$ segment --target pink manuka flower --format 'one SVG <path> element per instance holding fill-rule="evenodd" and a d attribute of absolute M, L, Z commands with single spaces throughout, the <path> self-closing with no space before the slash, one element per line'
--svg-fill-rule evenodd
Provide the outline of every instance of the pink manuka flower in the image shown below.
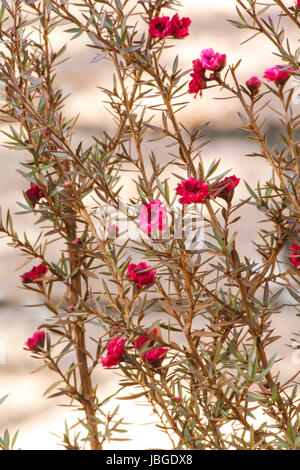
<path fill-rule="evenodd" d="M 152 37 L 157 38 L 163 38 L 171 35 L 171 22 L 169 17 L 167 16 L 163 16 L 165 17 L 156 17 L 152 19 L 149 25 L 149 33 Z"/>
<path fill-rule="evenodd" d="M 296 243 L 294 243 L 291 245 L 289 261 L 297 268 L 299 268 L 300 266 L 300 246 Z"/>
<path fill-rule="evenodd" d="M 260 86 L 262 85 L 262 83 L 257 76 L 252 76 L 247 82 L 246 80 L 246 84 L 248 88 L 253 96 L 256 95 L 259 90 Z"/>
<path fill-rule="evenodd" d="M 31 185 L 30 189 L 27 190 L 25 194 L 26 194 L 31 203 L 32 203 L 33 207 L 36 205 L 43 196 L 43 192 L 39 186 L 31 184 Z"/>
<path fill-rule="evenodd" d="M 48 270 L 47 266 L 43 264 L 40 264 L 40 265 L 33 267 L 30 271 L 25 273 L 20 276 L 23 283 L 24 284 L 26 284 L 34 282 L 38 279 L 42 278 L 47 272 Z"/>
<path fill-rule="evenodd" d="M 290 76 L 289 72 L 294 72 L 294 70 L 292 67 L 286 68 L 283 66 L 279 66 L 277 65 L 265 70 L 264 74 L 264 78 L 265 78 L 270 82 L 275 82 L 277 86 L 278 85 L 282 85 L 283 84 L 288 80 Z"/>
<path fill-rule="evenodd" d="M 176 191 L 178 195 L 183 196 L 179 199 L 179 203 L 183 204 L 200 203 L 205 203 L 205 199 L 208 199 L 210 195 L 209 188 L 208 184 L 203 183 L 201 179 L 196 180 L 192 177 L 178 184 Z"/>
<path fill-rule="evenodd" d="M 168 349 L 163 347 L 149 351 L 146 353 L 142 355 L 142 360 L 150 365 L 154 368 L 156 368 L 160 367 L 162 363 L 166 356 Z"/>
<path fill-rule="evenodd" d="M 148 343 L 148 347 L 152 347 L 154 344 L 154 340 L 153 340 L 151 335 L 149 334 L 148 334 L 144 336 L 140 335 L 137 339 L 133 340 L 133 344 L 135 345 L 137 349 L 141 349 L 147 341 Z M 152 332 L 152 335 L 157 336 L 157 330 L 155 327 Z M 145 330 L 145 333 L 148 333 L 148 330 Z"/>
<path fill-rule="evenodd" d="M 104 368 L 110 368 L 114 366 L 119 364 L 123 357 L 125 348 L 126 339 L 122 339 L 119 335 L 118 337 L 114 338 L 108 343 L 107 348 L 108 354 L 100 361 Z"/>
<path fill-rule="evenodd" d="M 156 270 L 150 270 L 151 266 L 147 266 L 146 262 L 142 262 L 137 265 L 133 263 L 129 264 L 127 270 L 127 275 L 128 279 L 132 282 L 138 287 L 142 287 L 155 284 L 156 276 Z"/>
<path fill-rule="evenodd" d="M 191 19 L 187 17 L 180 19 L 178 14 L 175 14 L 172 19 L 171 22 L 171 34 L 176 38 L 181 38 L 185 37 L 189 35 L 189 27 L 191 24 Z"/>
<path fill-rule="evenodd" d="M 157 229 L 162 232 L 166 230 L 166 215 L 167 211 L 166 207 L 162 206 L 161 200 L 155 200 L 143 206 L 140 212 L 139 226 L 145 233 L 150 234 L 153 229 Z"/>
<path fill-rule="evenodd" d="M 40 349 L 44 347 L 45 338 L 45 334 L 44 331 L 40 331 L 40 330 L 34 333 L 32 337 L 28 338 L 26 342 L 25 343 L 26 348 L 23 348 L 24 350 L 37 352 L 41 350 Z"/>
<path fill-rule="evenodd" d="M 213 197 L 220 197 L 227 201 L 228 201 L 235 187 L 237 187 L 240 181 L 241 180 L 234 175 L 227 177 L 217 183 L 214 189 L 218 191 L 220 189 L 222 190 L 215 195 L 213 193 Z"/>
<path fill-rule="evenodd" d="M 220 71 L 225 67 L 226 63 L 226 56 L 227 55 L 216 52 L 211 48 L 206 49 L 202 50 L 200 58 L 201 64 L 204 69 L 211 70 L 218 72 Z"/>

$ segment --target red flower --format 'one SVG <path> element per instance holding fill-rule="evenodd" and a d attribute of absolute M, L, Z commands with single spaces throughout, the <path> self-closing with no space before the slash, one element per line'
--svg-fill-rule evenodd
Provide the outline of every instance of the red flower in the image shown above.
<path fill-rule="evenodd" d="M 221 71 L 225 66 L 226 64 L 226 55 L 224 54 L 219 54 L 218 52 L 214 52 L 213 48 L 210 48 L 202 50 L 200 59 L 202 67 L 205 69 L 210 70 L 217 72 Z"/>
<path fill-rule="evenodd" d="M 205 199 L 209 199 L 209 187 L 207 184 L 203 183 L 201 179 L 196 180 L 192 177 L 178 184 L 176 191 L 178 195 L 183 196 L 178 200 L 182 204 L 201 203 L 205 203 Z"/>
<path fill-rule="evenodd" d="M 275 82 L 277 86 L 278 85 L 282 85 L 283 84 L 289 79 L 290 75 L 288 72 L 294 72 L 294 70 L 292 67 L 286 68 L 283 67 L 285 66 L 279 66 L 277 65 L 265 70 L 264 74 L 264 78 L 265 78 L 270 82 Z"/>
<path fill-rule="evenodd" d="M 205 69 L 202 67 L 200 59 L 198 59 L 193 61 L 193 71 L 194 72 L 189 75 L 193 78 L 192 79 L 189 84 L 189 93 L 194 94 L 195 94 L 195 99 L 197 95 L 200 91 L 200 96 L 202 96 L 202 90 L 207 87 L 206 86 Z"/>
<path fill-rule="evenodd" d="M 36 331 L 33 335 L 32 337 L 28 338 L 26 342 L 25 343 L 26 348 L 22 348 L 25 350 L 38 352 L 40 349 L 44 347 L 45 338 L 45 334 L 44 331 Z"/>
<path fill-rule="evenodd" d="M 127 269 L 127 276 L 130 281 L 136 284 L 136 286 L 141 287 L 142 287 L 155 284 L 156 276 L 156 270 L 150 270 L 148 269 L 152 267 L 151 266 L 147 266 L 145 262 L 142 262 L 137 265 L 133 263 L 129 264 L 129 265 Z"/>
<path fill-rule="evenodd" d="M 31 188 L 26 191 L 26 194 L 31 203 L 32 203 L 33 207 L 36 205 L 43 196 L 43 193 L 41 189 L 38 185 L 35 185 L 31 184 Z"/>
<path fill-rule="evenodd" d="M 170 35 L 171 33 L 171 22 L 169 17 L 167 16 L 163 16 L 165 17 L 156 17 L 152 19 L 149 25 L 149 34 L 153 37 L 158 38 L 162 38 Z"/>
<path fill-rule="evenodd" d="M 36 280 L 41 278 L 47 273 L 48 269 L 44 264 L 41 264 L 37 266 L 32 268 L 31 271 L 25 273 L 20 276 L 24 284 L 25 284 L 37 281 Z"/>
<path fill-rule="evenodd" d="M 227 201 L 228 201 L 230 196 L 231 196 L 233 189 L 239 185 L 240 179 L 238 178 L 234 175 L 232 175 L 232 176 L 224 178 L 224 179 L 216 184 L 215 189 L 217 190 L 221 188 L 222 188 L 220 192 L 218 192 L 218 194 L 212 196 L 215 197 L 220 197 Z"/>
<path fill-rule="evenodd" d="M 152 347 L 154 345 L 154 341 L 151 336 L 152 335 L 148 334 L 144 336 L 140 335 L 137 339 L 133 340 L 133 344 L 135 345 L 137 349 L 141 349 L 146 342 L 149 342 L 148 347 Z M 157 330 L 155 327 L 152 332 L 153 336 L 157 336 Z M 148 330 L 145 330 L 145 333 L 148 333 Z"/>
<path fill-rule="evenodd" d="M 246 83 L 247 86 L 253 96 L 258 92 L 260 87 L 262 84 L 262 83 L 257 76 L 252 76 Z"/>
<path fill-rule="evenodd" d="M 155 349 L 148 352 L 142 355 L 142 359 L 145 363 L 146 362 L 152 366 L 152 367 L 156 368 L 160 367 L 162 363 L 166 356 L 168 350 L 169 349 L 165 348 L 160 347 L 162 348 Z"/>
<path fill-rule="evenodd" d="M 124 352 L 124 348 L 126 341 L 126 339 L 121 339 L 121 337 L 120 336 L 113 339 L 108 343 L 107 348 L 108 353 L 107 354 L 105 358 L 104 358 L 100 361 L 104 368 L 110 368 L 114 366 L 119 364 L 119 363 L 122 359 Z"/>
<path fill-rule="evenodd" d="M 299 9 L 300 7 L 300 0 L 296 0 L 296 5 Z"/>
<path fill-rule="evenodd" d="M 181 38 L 185 37 L 189 35 L 189 29 L 188 29 L 191 24 L 191 19 L 187 17 L 180 19 L 178 14 L 175 14 L 172 19 L 171 22 L 171 34 L 176 38 Z"/>
<path fill-rule="evenodd" d="M 300 246 L 296 243 L 294 243 L 291 245 L 289 261 L 297 268 L 299 268 L 300 264 Z"/>

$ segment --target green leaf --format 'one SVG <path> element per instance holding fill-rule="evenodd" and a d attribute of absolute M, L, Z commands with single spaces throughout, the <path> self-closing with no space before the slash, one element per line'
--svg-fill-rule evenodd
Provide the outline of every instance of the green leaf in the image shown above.
<path fill-rule="evenodd" d="M 274 354 L 270 360 L 268 365 L 265 370 L 264 370 L 258 375 L 254 381 L 255 383 L 259 383 L 268 373 L 272 367 L 274 363 L 276 356 L 276 354 Z"/>
<path fill-rule="evenodd" d="M 9 395 L 8 394 L 6 395 L 1 398 L 0 399 L 0 405 L 4 402 Z"/>

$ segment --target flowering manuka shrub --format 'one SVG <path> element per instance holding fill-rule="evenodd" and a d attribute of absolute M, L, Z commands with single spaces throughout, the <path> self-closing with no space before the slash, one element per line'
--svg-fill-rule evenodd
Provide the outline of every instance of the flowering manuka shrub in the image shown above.
<path fill-rule="evenodd" d="M 51 312 L 30 339 L 24 338 L 25 350 L 39 366 L 48 367 L 55 378 L 45 395 L 59 397 L 86 417 L 77 421 L 82 434 L 73 442 L 68 432 L 62 437 L 65 449 L 91 448 L 98 451 L 123 428 L 121 419 L 114 411 L 107 414 L 102 405 L 106 400 L 94 374 L 98 369 L 109 377 L 116 369 L 119 380 L 118 397 L 130 400 L 143 396 L 155 414 L 160 426 L 170 438 L 170 448 L 195 450 L 260 449 L 296 449 L 300 447 L 297 375 L 283 382 L 278 374 L 279 357 L 270 354 L 269 345 L 277 341 L 282 331 L 273 331 L 272 318 L 289 310 L 299 317 L 300 231 L 299 114 L 292 111 L 293 85 L 299 74 L 299 49 L 292 50 L 281 26 L 282 17 L 289 28 L 300 28 L 300 2 L 237 0 L 239 15 L 231 22 L 254 38 L 259 35 L 272 44 L 274 54 L 266 58 L 265 73 L 253 70 L 246 82 L 238 77 L 241 61 L 234 65 L 230 51 L 216 50 L 214 44 L 204 44 L 186 71 L 182 70 L 181 61 L 172 48 L 180 41 L 193 41 L 193 21 L 184 14 L 184 2 L 165 0 L 142 1 L 132 0 L 33 1 L 5 0 L 1 10 L 1 44 L 0 81 L 6 92 L 1 116 L 12 124 L 6 134 L 6 146 L 28 152 L 20 173 L 24 178 L 24 193 L 20 195 L 21 214 L 42 230 L 36 241 L 16 234 L 10 213 L 0 223 L 1 234 L 9 239 L 10 246 L 20 250 L 30 264 L 15 282 Z M 61 26 L 76 41 L 88 42 L 95 54 L 90 72 L 103 76 L 100 61 L 103 56 L 114 65 L 114 78 L 110 89 L 101 88 L 114 119 L 115 131 L 99 134 L 91 145 L 84 141 L 74 147 L 72 136 L 76 132 L 75 121 L 64 113 L 64 96 L 55 73 L 65 58 L 67 45 L 53 46 L 50 39 Z M 248 176 L 228 167 L 227 173 L 218 173 L 219 160 L 208 166 L 206 162 L 202 128 L 189 130 L 180 117 L 180 109 L 196 99 L 201 112 L 208 88 L 225 98 L 234 97 L 239 103 L 242 128 L 257 147 L 252 156 L 269 164 L 272 177 L 252 188 L 246 181 Z M 240 217 L 245 224 L 250 204 L 263 213 L 264 223 L 254 227 L 256 255 L 253 260 L 245 254 L 243 242 L 233 226 Z M 188 214 L 203 221 L 204 241 L 200 249 L 190 250 L 186 244 L 188 232 L 178 236 L 178 214 L 184 214 L 180 221 L 185 223 Z M 276 146 L 268 144 L 268 128 L 259 112 L 269 104 L 281 127 Z M 106 236 L 102 236 L 97 208 L 109 207 L 119 211 L 122 198 L 121 220 L 107 220 Z M 155 154 L 145 149 L 145 139 L 151 141 L 154 134 L 163 147 L 172 147 L 167 162 L 162 163 Z M 123 219 L 134 225 L 134 233 L 142 236 L 124 239 Z M 245 184 L 250 196 L 242 200 L 235 194 Z M 133 173 L 134 195 L 126 193 L 126 183 Z M 166 174 L 168 166 L 176 179 L 169 184 Z M 88 202 L 87 195 L 93 195 L 93 208 Z M 60 302 L 55 301 L 54 292 L 60 292 Z M 173 53 L 172 67 L 166 65 Z M 50 243 L 58 250 L 47 250 Z M 125 205 L 138 211 L 124 210 Z"/>

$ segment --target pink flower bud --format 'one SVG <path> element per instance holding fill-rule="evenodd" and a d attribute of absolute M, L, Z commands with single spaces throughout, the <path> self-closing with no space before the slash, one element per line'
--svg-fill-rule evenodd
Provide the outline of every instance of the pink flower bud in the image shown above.
<path fill-rule="evenodd" d="M 33 207 L 36 205 L 43 196 L 43 192 L 39 186 L 31 184 L 31 188 L 26 191 L 26 194 L 31 203 L 32 203 Z"/>
<path fill-rule="evenodd" d="M 150 351 L 142 355 L 142 360 L 146 363 L 148 363 L 151 367 L 156 368 L 160 367 L 162 363 L 166 356 L 168 349 L 166 348 L 159 348 Z"/>
<path fill-rule="evenodd" d="M 257 76 L 252 76 L 246 83 L 246 84 L 252 95 L 253 96 L 258 93 L 259 89 L 262 84 L 262 83 Z"/>
<path fill-rule="evenodd" d="M 233 190 L 237 187 L 240 181 L 241 180 L 234 175 L 231 176 L 227 177 L 217 183 L 214 189 L 215 189 L 217 193 L 216 195 L 213 191 L 212 196 L 213 198 L 220 197 L 224 199 L 224 200 L 228 202 L 231 198 L 233 194 Z"/>
<path fill-rule="evenodd" d="M 34 333 L 32 337 L 28 338 L 26 342 L 25 343 L 26 348 L 23 348 L 24 350 L 38 352 L 44 347 L 45 338 L 45 334 L 44 331 L 39 330 Z"/>

